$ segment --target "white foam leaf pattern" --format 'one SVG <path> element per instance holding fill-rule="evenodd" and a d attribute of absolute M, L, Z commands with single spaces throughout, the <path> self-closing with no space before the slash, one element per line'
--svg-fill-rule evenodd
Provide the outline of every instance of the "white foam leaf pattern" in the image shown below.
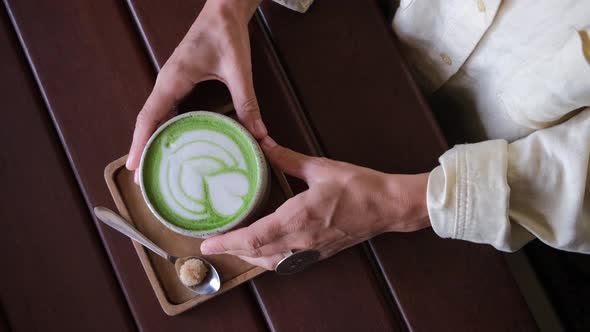
<path fill-rule="evenodd" d="M 237 144 L 228 137 L 220 133 L 209 130 L 197 130 L 184 133 L 170 146 L 161 145 L 162 159 L 160 167 L 160 186 L 162 195 L 169 208 L 181 217 L 191 220 L 203 220 L 215 214 L 223 216 L 231 216 L 240 210 L 244 204 L 244 198 L 249 190 L 249 181 L 246 175 L 246 164 L 245 159 Z"/>
<path fill-rule="evenodd" d="M 246 176 L 240 173 L 230 172 L 210 177 L 206 177 L 204 181 L 207 181 L 212 205 L 216 212 L 222 215 L 229 216 L 237 212 L 243 206 L 243 197 L 248 193 L 248 180 Z"/>

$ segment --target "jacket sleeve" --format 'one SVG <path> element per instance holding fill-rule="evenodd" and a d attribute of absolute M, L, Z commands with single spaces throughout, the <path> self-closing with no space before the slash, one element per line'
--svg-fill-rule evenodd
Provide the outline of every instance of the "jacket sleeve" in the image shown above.
<path fill-rule="evenodd" d="M 440 157 L 440 165 L 430 174 L 427 198 L 429 212 L 433 228 L 439 236 L 490 244 L 500 250 L 509 251 L 517 250 L 535 237 L 555 248 L 590 254 L 590 107 L 590 50 L 589 28 L 574 33 L 561 49 L 533 61 L 508 80 L 498 96 L 501 107 L 514 121 L 537 131 L 528 136 L 510 144 L 503 139 L 456 146 Z"/>
<path fill-rule="evenodd" d="M 472 144 L 455 146 L 440 158 L 441 165 L 432 172 L 429 179 L 427 198 L 429 212 L 433 228 L 439 236 L 490 244 L 502 251 L 516 251 L 535 237 L 555 248 L 590 254 L 590 109 L 586 108 L 563 124 L 537 131 L 527 137 L 509 144 L 502 139 Z"/>
<path fill-rule="evenodd" d="M 314 0 L 272 0 L 286 7 L 291 9 L 302 13 L 306 12 L 309 7 L 310 7 Z"/>

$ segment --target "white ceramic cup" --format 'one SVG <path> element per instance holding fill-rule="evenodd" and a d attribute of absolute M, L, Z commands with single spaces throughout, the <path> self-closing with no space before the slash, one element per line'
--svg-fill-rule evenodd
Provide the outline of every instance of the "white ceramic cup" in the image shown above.
<path fill-rule="evenodd" d="M 152 135 L 148 141 L 142 155 L 139 168 L 139 175 L 141 192 L 145 202 L 152 213 L 160 222 L 170 229 L 180 234 L 192 237 L 203 238 L 226 232 L 239 226 L 248 221 L 259 212 L 266 202 L 270 187 L 269 168 L 263 153 L 255 138 L 240 124 L 236 121 L 229 117 L 216 113 L 204 111 L 194 111 L 185 113 L 174 117 L 159 127 Z M 257 165 L 260 170 L 260 177 L 259 184 L 249 205 L 241 215 L 233 221 L 225 225 L 215 229 L 209 230 L 191 230 L 180 227 L 165 219 L 156 209 L 150 201 L 145 189 L 143 172 L 144 168 L 144 162 L 148 150 L 153 141 L 166 127 L 175 122 L 186 117 L 194 116 L 205 115 L 217 117 L 228 124 L 235 127 L 243 134 L 247 141 L 253 148 Z"/>

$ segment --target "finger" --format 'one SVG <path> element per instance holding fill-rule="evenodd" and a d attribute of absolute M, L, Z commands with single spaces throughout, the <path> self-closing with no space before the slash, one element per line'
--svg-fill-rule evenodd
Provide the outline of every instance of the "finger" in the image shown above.
<path fill-rule="evenodd" d="M 299 233 L 289 234 L 267 244 L 255 250 L 245 250 L 241 249 L 237 250 L 228 250 L 223 253 L 237 256 L 241 256 L 254 258 L 259 257 L 265 257 L 287 252 L 291 250 L 296 250 L 313 249 L 314 242 L 311 239 L 307 234 Z"/>
<path fill-rule="evenodd" d="M 206 248 L 202 247 L 202 252 L 206 254 L 214 254 L 222 252 L 228 254 L 239 256 L 259 257 L 268 256 L 293 249 L 309 248 L 309 237 L 303 236 L 299 236 L 300 232 L 306 232 L 305 223 L 300 221 L 306 214 L 301 212 L 304 211 L 305 197 L 306 191 L 291 198 L 284 203 L 271 215 L 265 217 L 252 224 L 248 227 L 223 235 L 224 242 L 212 244 L 207 240 Z M 218 241 L 221 236 L 217 236 L 214 241 Z M 214 246 L 212 249 L 208 246 Z"/>
<path fill-rule="evenodd" d="M 270 136 L 268 136 L 261 140 L 261 146 L 265 154 L 270 161 L 282 171 L 290 175 L 301 179 L 307 182 L 311 179 L 316 172 L 320 171 L 320 159 L 302 154 L 281 146 L 276 143 Z"/>
<path fill-rule="evenodd" d="M 251 70 L 250 66 L 242 62 L 237 65 L 237 70 L 230 71 L 225 75 L 227 84 L 231 94 L 233 103 L 238 117 L 241 122 L 255 138 L 260 139 L 266 136 L 268 132 L 262 120 L 258 103 L 254 90 Z M 250 61 L 248 60 L 240 59 L 239 61 Z"/>
<path fill-rule="evenodd" d="M 169 114 L 180 99 L 190 91 L 193 85 L 191 81 L 184 79 L 182 75 L 169 67 L 164 66 L 161 71 L 151 93 L 137 117 L 132 143 L 126 165 L 129 170 L 134 170 L 138 168 L 142 152 L 147 142 L 152 134 L 164 118 Z"/>
<path fill-rule="evenodd" d="M 263 256 L 260 253 L 260 248 L 270 243 L 283 235 L 280 223 L 275 214 L 271 214 L 257 221 L 249 226 L 229 232 L 225 234 L 215 236 L 205 240 L 201 245 L 201 252 L 204 254 L 218 254 L 231 252 L 236 253 L 243 253 L 253 257 Z"/>
<path fill-rule="evenodd" d="M 277 264 L 289 254 L 277 254 L 270 256 L 254 258 L 251 257 L 239 256 L 238 257 L 243 260 L 250 264 L 258 266 L 270 271 L 274 270 Z"/>

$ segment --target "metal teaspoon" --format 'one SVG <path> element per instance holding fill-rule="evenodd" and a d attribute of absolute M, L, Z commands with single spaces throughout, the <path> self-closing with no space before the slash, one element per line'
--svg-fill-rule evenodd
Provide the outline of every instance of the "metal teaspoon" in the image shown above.
<path fill-rule="evenodd" d="M 183 285 L 192 291 L 198 294 L 203 295 L 213 294 L 219 290 L 221 283 L 219 275 L 213 265 L 203 258 L 199 256 L 176 257 L 169 254 L 151 241 L 141 233 L 122 217 L 116 213 L 104 207 L 95 207 L 94 212 L 98 219 L 118 231 L 141 244 L 155 253 L 174 264 L 177 275 L 180 280 L 180 268 L 185 261 L 192 258 L 202 261 L 208 269 L 205 279 L 195 286 L 189 286 Z"/>

